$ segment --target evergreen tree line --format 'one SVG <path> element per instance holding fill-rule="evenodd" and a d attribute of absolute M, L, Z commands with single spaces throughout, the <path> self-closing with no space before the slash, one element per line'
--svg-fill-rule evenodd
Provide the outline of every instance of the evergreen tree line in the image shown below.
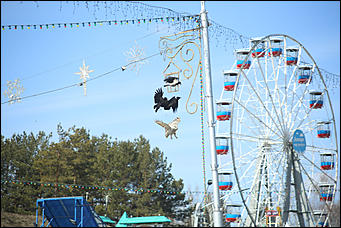
<path fill-rule="evenodd" d="M 84 128 L 78 128 L 74 126 L 65 131 L 59 123 L 57 129 L 60 142 L 51 142 L 52 133 L 47 134 L 41 130 L 36 136 L 32 133 L 15 134 L 10 138 L 6 138 L 1 134 L 1 209 L 8 212 L 32 214 L 36 209 L 36 199 L 41 198 L 72 196 L 86 196 L 99 215 L 106 215 L 115 220 L 119 219 L 125 211 L 132 216 L 143 216 L 164 215 L 171 219 L 186 221 L 190 216 L 191 209 L 190 204 L 184 193 L 166 194 L 158 192 L 106 190 L 68 188 L 34 185 L 11 184 L 4 182 L 17 180 L 47 183 L 54 183 L 91 186 L 106 186 L 114 188 L 139 189 L 155 189 L 176 192 L 182 192 L 184 185 L 182 179 L 176 180 L 171 173 L 172 165 L 167 163 L 167 159 L 157 147 L 152 149 L 148 140 L 141 135 L 132 141 L 122 141 L 114 140 L 104 133 L 99 137 L 94 136 L 90 137 L 89 131 Z M 106 195 L 110 201 L 105 205 Z"/>

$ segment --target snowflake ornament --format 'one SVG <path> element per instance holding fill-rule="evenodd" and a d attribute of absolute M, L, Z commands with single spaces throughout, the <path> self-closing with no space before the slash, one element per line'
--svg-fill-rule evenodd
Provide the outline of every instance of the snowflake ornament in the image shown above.
<path fill-rule="evenodd" d="M 18 79 L 14 80 L 14 82 L 8 81 L 7 82 L 7 89 L 4 93 L 9 99 L 9 105 L 14 103 L 15 102 L 21 102 L 21 98 L 20 96 L 24 89 L 20 84 L 20 80 Z"/>
<path fill-rule="evenodd" d="M 83 66 L 79 68 L 80 70 L 80 72 L 76 72 L 75 74 L 77 74 L 81 75 L 80 78 L 81 79 L 83 79 L 83 82 L 79 84 L 81 85 L 79 86 L 83 86 L 84 90 L 84 94 L 86 97 L 86 81 L 88 77 L 89 79 L 89 73 L 93 72 L 95 70 L 88 70 L 89 66 L 85 66 L 85 62 L 83 59 Z"/>
<path fill-rule="evenodd" d="M 146 60 L 144 60 L 144 49 L 139 47 L 135 40 L 135 46 L 128 51 L 124 53 L 127 57 L 127 61 L 128 63 L 126 68 L 124 69 L 129 69 L 136 72 L 136 74 L 138 74 L 142 66 L 143 65 L 149 62 Z"/>

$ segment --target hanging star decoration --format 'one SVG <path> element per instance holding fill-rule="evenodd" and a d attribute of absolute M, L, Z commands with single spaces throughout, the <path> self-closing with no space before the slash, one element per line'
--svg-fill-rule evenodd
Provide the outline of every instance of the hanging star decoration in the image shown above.
<path fill-rule="evenodd" d="M 127 58 L 128 63 L 126 68 L 124 69 L 129 69 L 136 72 L 136 74 L 138 74 L 142 66 L 143 65 L 149 62 L 146 60 L 144 60 L 144 49 L 138 46 L 135 40 L 135 45 L 134 47 L 129 49 L 130 50 L 124 53 Z"/>
<path fill-rule="evenodd" d="M 21 98 L 20 96 L 24 89 L 20 84 L 20 80 L 18 79 L 17 79 L 12 82 L 11 81 L 7 81 L 7 89 L 4 93 L 9 99 L 9 105 L 14 103 L 15 102 L 21 102 Z"/>
<path fill-rule="evenodd" d="M 80 78 L 81 79 L 83 79 L 83 82 L 80 83 L 80 86 L 83 86 L 84 90 L 84 94 L 86 97 L 86 81 L 88 77 L 89 79 L 89 73 L 93 72 L 95 70 L 88 70 L 89 66 L 85 66 L 85 62 L 83 59 L 83 65 L 84 66 L 80 67 L 80 72 L 74 73 L 77 74 L 81 75 Z"/>

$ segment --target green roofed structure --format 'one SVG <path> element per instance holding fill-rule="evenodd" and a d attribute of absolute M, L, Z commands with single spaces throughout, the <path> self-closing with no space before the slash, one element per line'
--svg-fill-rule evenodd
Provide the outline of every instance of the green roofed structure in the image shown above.
<path fill-rule="evenodd" d="M 159 223 L 167 223 L 171 222 L 171 220 L 164 216 L 154 216 L 140 217 L 136 217 L 128 218 L 127 214 L 125 211 L 122 216 L 116 226 L 117 227 L 124 227 L 133 226 L 138 224 L 142 224 Z"/>
<path fill-rule="evenodd" d="M 112 220 L 108 217 L 104 216 L 99 216 L 103 222 L 104 223 L 108 225 L 113 226 L 116 222 Z"/>

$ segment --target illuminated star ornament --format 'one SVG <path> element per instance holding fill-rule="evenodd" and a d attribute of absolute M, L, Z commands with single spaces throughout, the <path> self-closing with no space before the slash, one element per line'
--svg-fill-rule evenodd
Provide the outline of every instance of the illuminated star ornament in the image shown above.
<path fill-rule="evenodd" d="M 20 81 L 21 80 L 17 79 L 13 81 L 15 82 L 7 81 L 7 89 L 4 93 L 9 99 L 9 105 L 14 103 L 15 102 L 21 102 L 20 94 L 24 91 L 24 88 L 20 85 Z"/>
<path fill-rule="evenodd" d="M 127 69 L 129 69 L 133 71 L 136 71 L 136 74 L 138 74 L 142 65 L 148 63 L 148 61 L 146 60 L 144 60 L 144 49 L 139 47 L 135 40 L 135 47 L 131 48 L 130 49 L 130 50 L 125 53 L 124 53 L 127 57 L 128 64 L 127 65 Z"/>
<path fill-rule="evenodd" d="M 80 72 L 74 73 L 77 74 L 81 75 L 80 78 L 81 79 L 83 79 L 83 82 L 79 84 L 81 85 L 79 86 L 83 86 L 84 90 L 84 94 L 86 97 L 86 81 L 88 77 L 89 79 L 89 73 L 93 72 L 95 70 L 88 70 L 89 66 L 85 66 L 85 62 L 83 59 L 83 65 L 84 66 L 80 67 Z"/>

